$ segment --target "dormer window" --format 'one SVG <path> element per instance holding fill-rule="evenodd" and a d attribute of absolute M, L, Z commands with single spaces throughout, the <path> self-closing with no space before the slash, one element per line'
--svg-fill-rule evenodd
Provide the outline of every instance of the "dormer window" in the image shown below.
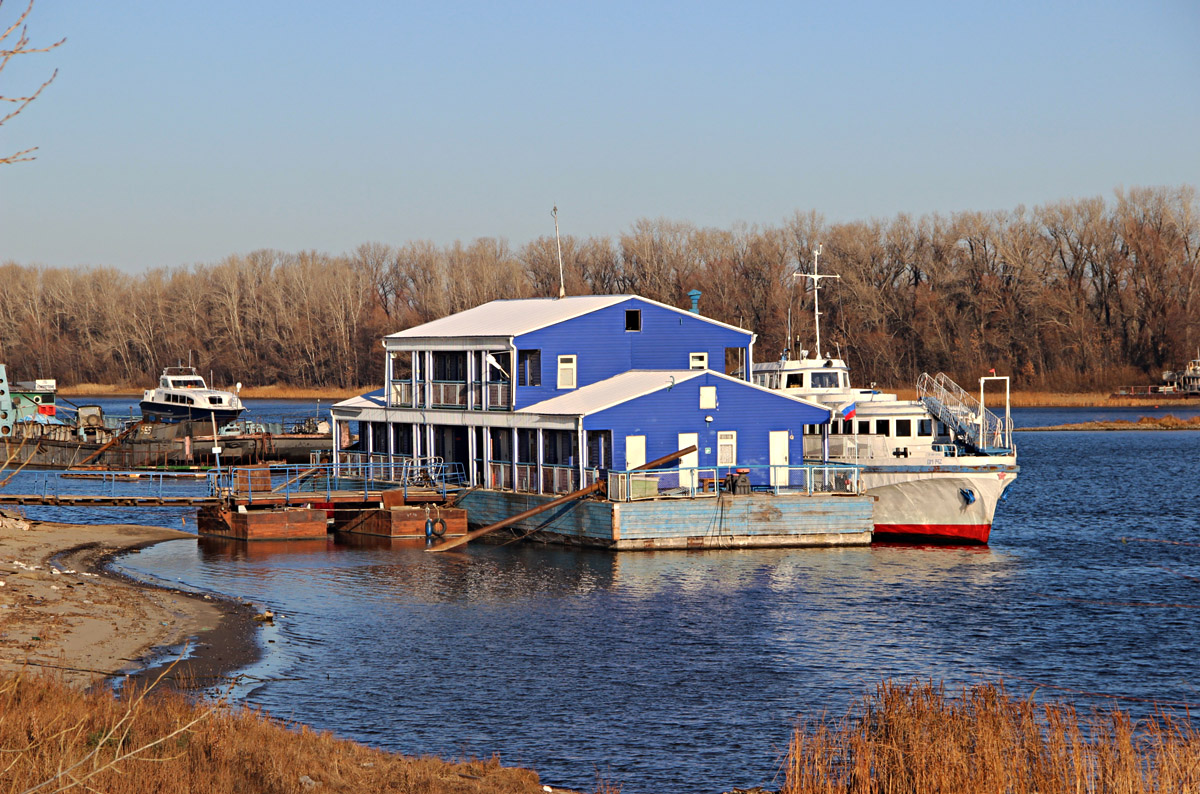
<path fill-rule="evenodd" d="M 628 332 L 640 332 L 642 329 L 642 324 L 641 311 L 638 309 L 625 310 L 625 330 Z"/>

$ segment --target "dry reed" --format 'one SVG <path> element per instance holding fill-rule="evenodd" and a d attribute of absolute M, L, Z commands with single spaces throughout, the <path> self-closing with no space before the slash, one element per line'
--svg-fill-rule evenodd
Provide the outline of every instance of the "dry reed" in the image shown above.
<path fill-rule="evenodd" d="M 252 710 L 230 706 L 222 701 L 192 701 L 179 694 L 132 689 L 119 699 L 107 690 L 84 693 L 48 676 L 17 674 L 0 680 L 0 791 L 12 794 L 103 791 L 107 794 L 149 794 L 155 792 L 290 794 L 301 792 L 406 792 L 436 794 L 522 794 L 542 791 L 535 771 L 503 767 L 497 758 L 453 764 L 436 758 L 412 758 L 374 749 L 301 726 L 289 726 Z"/>
<path fill-rule="evenodd" d="M 819 718 L 800 722 L 794 730 L 786 756 L 784 794 L 946 794 L 964 792 L 984 794 L 1073 794 L 1104 792 L 1188 792 L 1200 790 L 1200 741 L 1188 718 L 1161 713 L 1137 722 L 1119 709 L 1097 710 L 1083 717 L 1070 705 L 1042 704 L 1009 696 L 1001 686 L 987 683 L 964 689 L 958 698 L 948 697 L 942 685 L 885 682 L 839 719 Z"/>

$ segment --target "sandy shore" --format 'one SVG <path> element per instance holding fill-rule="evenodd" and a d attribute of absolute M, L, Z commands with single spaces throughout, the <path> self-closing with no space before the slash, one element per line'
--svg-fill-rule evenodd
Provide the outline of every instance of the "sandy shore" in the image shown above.
<path fill-rule="evenodd" d="M 255 661 L 258 653 L 251 607 L 146 585 L 104 570 L 105 562 L 115 554 L 164 541 L 195 543 L 197 536 L 164 528 L 129 525 L 71 525 L 31 522 L 7 512 L 0 514 L 0 669 L 7 673 L 25 667 L 59 672 L 70 683 L 86 686 L 155 662 L 158 648 L 180 645 L 191 638 L 192 657 L 175 671 L 203 687 L 216 677 Z"/>

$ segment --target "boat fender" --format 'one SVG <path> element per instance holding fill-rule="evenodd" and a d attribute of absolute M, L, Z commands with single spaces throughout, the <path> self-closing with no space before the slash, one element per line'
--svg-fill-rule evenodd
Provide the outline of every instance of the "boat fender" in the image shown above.
<path fill-rule="evenodd" d="M 428 517 L 427 518 L 425 524 L 425 535 L 426 539 L 432 538 L 433 533 L 433 519 Z"/>
<path fill-rule="evenodd" d="M 960 493 L 966 505 L 972 505 L 975 501 L 976 497 L 972 489 L 966 488 L 960 489 Z"/>
<path fill-rule="evenodd" d="M 439 517 L 432 521 L 432 532 L 434 536 L 441 538 L 445 536 L 447 529 L 445 520 Z"/>

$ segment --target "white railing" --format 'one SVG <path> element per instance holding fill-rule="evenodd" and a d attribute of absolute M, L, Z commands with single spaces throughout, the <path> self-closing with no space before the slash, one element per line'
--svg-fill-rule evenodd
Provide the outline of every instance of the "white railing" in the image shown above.
<path fill-rule="evenodd" d="M 713 469 L 679 468 L 642 471 L 608 471 L 608 499 L 620 502 L 648 499 L 713 497 L 738 489 L 738 482 L 729 478 L 744 474 L 753 491 L 778 495 L 815 495 L 824 494 L 855 495 L 861 492 L 860 470 L 856 465 L 808 465 L 796 466 L 770 466 L 724 467 Z"/>

